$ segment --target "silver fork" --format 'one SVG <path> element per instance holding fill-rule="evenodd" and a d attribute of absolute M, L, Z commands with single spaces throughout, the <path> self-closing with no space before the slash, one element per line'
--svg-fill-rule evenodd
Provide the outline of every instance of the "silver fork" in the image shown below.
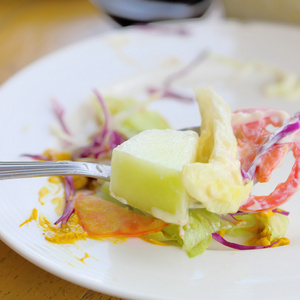
<path fill-rule="evenodd" d="M 111 168 L 109 165 L 105 165 L 96 163 L 91 163 L 75 161 L 6 161 L 4 162 L 0 162 L 0 180 L 21 178 L 25 178 L 47 176 L 56 176 L 77 175 L 81 175 L 93 178 L 98 178 L 106 181 L 110 181 Z"/>
<path fill-rule="evenodd" d="M 106 181 L 110 181 L 111 170 L 111 166 L 97 163 L 84 162 L 80 161 L 2 161 L 0 164 L 0 180 L 10 179 L 25 178 L 48 176 L 59 176 L 76 175 L 80 175 L 88 177 L 101 179 Z M 199 133 L 200 129 L 199 127 L 188 127 L 190 128 L 178 129 L 181 131 L 191 130 Z"/>

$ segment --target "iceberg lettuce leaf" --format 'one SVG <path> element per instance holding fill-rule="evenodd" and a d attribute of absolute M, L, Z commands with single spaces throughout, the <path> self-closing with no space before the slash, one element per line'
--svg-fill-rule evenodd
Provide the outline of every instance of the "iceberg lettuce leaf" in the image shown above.
<path fill-rule="evenodd" d="M 207 249 L 211 242 L 212 236 L 211 238 L 212 233 L 222 230 L 230 229 L 231 224 L 216 214 L 209 212 L 205 208 L 201 209 L 193 209 L 189 211 L 189 224 L 183 227 L 184 234 L 181 237 L 180 233 L 180 229 L 178 225 L 170 225 L 166 227 L 159 233 L 149 235 L 144 238 L 154 240 L 168 244 L 170 243 L 174 245 L 174 243 L 178 246 L 182 247 L 185 250 L 189 257 L 194 257 L 203 253 Z"/>

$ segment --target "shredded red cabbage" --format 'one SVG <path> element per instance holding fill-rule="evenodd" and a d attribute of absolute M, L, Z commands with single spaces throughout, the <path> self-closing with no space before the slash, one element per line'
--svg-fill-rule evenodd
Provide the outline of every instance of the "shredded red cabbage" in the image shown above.
<path fill-rule="evenodd" d="M 156 93 L 161 93 L 161 97 L 164 98 L 172 98 L 176 100 L 190 101 L 194 101 L 194 97 L 184 95 L 173 90 L 171 86 L 175 81 L 183 77 L 189 73 L 200 63 L 207 57 L 207 52 L 200 52 L 196 57 L 185 66 L 181 69 L 169 75 L 165 78 L 163 82 L 162 87 L 150 87 L 146 90 L 151 94 Z"/>
<path fill-rule="evenodd" d="M 274 242 L 267 246 L 248 246 L 235 243 L 230 242 L 224 239 L 221 235 L 217 233 L 213 233 L 212 236 L 216 241 L 228 247 L 239 250 L 250 250 L 259 249 L 268 248 L 272 246 L 278 242 L 278 240 Z"/>
<path fill-rule="evenodd" d="M 248 181 L 252 179 L 251 178 L 249 174 L 243 169 L 241 169 L 241 174 L 244 181 Z"/>
<path fill-rule="evenodd" d="M 74 198 L 76 194 L 76 190 L 75 190 L 72 176 L 63 176 L 64 180 L 65 194 L 65 201 L 66 205 L 62 215 L 54 224 L 56 225 L 60 223 L 65 225 L 74 211 Z M 35 155 L 25 154 L 22 156 L 26 156 L 36 160 L 44 160 L 48 161 L 52 160 L 43 155 Z"/>
<path fill-rule="evenodd" d="M 277 209 L 273 209 L 272 212 L 277 213 L 278 213 L 288 216 L 289 214 L 290 213 L 282 209 L 276 208 Z M 244 215 L 249 214 L 249 213 L 241 211 L 239 211 L 235 213 L 230 213 L 229 215 L 233 216 L 233 217 L 237 215 Z"/>
<path fill-rule="evenodd" d="M 65 201 L 66 205 L 62 215 L 54 224 L 56 225 L 60 223 L 62 224 L 66 224 L 68 220 L 74 211 L 74 198 L 76 194 L 76 191 L 74 186 L 73 177 L 71 176 L 63 176 L 64 180 L 65 194 Z M 52 160 L 43 155 L 35 155 L 25 154 L 22 156 L 26 156 L 36 160 L 44 160 L 48 161 Z"/>
<path fill-rule="evenodd" d="M 205 60 L 207 56 L 207 52 L 205 51 L 201 51 L 185 66 L 181 69 L 176 72 L 173 73 L 166 77 L 163 83 L 163 84 L 165 87 L 169 87 L 177 80 L 184 77 L 185 76 L 193 70 L 197 65 Z"/>
<path fill-rule="evenodd" d="M 230 213 L 223 215 L 220 216 L 225 220 L 232 222 L 232 223 L 236 224 L 237 221 L 240 221 L 235 217 L 239 215 L 244 215 L 248 214 L 248 213 L 240 211 L 235 212 L 237 213 Z"/>
<path fill-rule="evenodd" d="M 67 127 L 64 118 L 64 114 L 65 114 L 64 110 L 60 104 L 54 99 L 52 99 L 52 106 L 55 114 L 63 130 L 67 135 L 71 135 L 71 133 L 69 129 Z"/>
<path fill-rule="evenodd" d="M 234 217 L 238 215 L 243 215 L 248 214 L 240 211 L 239 211 L 235 213 L 229 213 L 223 216 L 223 218 L 231 222 L 235 223 L 239 220 Z"/>
<path fill-rule="evenodd" d="M 47 156 L 43 155 L 35 154 L 22 154 L 22 156 L 37 160 L 41 160 L 50 161 L 50 160 Z"/>
<path fill-rule="evenodd" d="M 285 124 L 276 130 L 270 135 L 268 139 L 262 146 L 259 150 L 257 155 L 250 166 L 247 171 L 242 170 L 242 175 L 245 180 L 251 180 L 254 178 L 256 167 L 258 166 L 260 157 L 269 151 L 272 146 L 273 146 L 282 139 L 287 136 L 291 134 L 300 128 L 300 112 L 299 112 Z"/>
<path fill-rule="evenodd" d="M 289 212 L 285 211 L 281 209 L 276 209 L 278 208 L 274 209 L 273 208 L 272 212 L 281 214 L 287 216 L 289 215 Z"/>
<path fill-rule="evenodd" d="M 249 214 L 245 212 L 238 210 L 240 211 L 238 211 L 235 213 L 231 213 L 231 215 L 242 215 Z"/>
<path fill-rule="evenodd" d="M 74 189 L 74 184 L 72 176 L 64 176 L 65 190 L 65 201 L 66 205 L 62 215 L 54 224 L 56 225 L 60 223 L 65 225 L 74 211 L 74 200 L 76 192 L 75 187 Z"/>
<path fill-rule="evenodd" d="M 104 114 L 104 122 L 100 132 L 93 136 L 91 144 L 85 147 L 78 149 L 73 155 L 73 159 L 79 158 L 92 157 L 98 159 L 100 155 L 106 154 L 110 154 L 113 149 L 117 146 L 124 142 L 127 139 L 123 135 L 114 130 L 112 124 L 112 118 L 109 112 L 105 102 L 99 93 L 95 90 L 94 92 L 100 104 Z"/>
<path fill-rule="evenodd" d="M 190 102 L 194 100 L 194 97 L 188 96 L 189 95 L 184 95 L 176 91 L 172 90 L 168 88 L 164 88 L 148 87 L 147 90 L 148 93 L 152 95 L 153 94 L 159 93 L 161 98 L 171 98 L 177 100 L 181 100 L 185 102 Z"/>

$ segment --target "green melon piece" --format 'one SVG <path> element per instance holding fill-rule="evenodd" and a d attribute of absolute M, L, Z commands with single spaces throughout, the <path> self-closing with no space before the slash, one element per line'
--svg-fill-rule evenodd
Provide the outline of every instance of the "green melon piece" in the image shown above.
<path fill-rule="evenodd" d="M 198 143 L 198 134 L 192 131 L 178 131 L 169 129 L 163 130 L 152 129 L 154 130 L 147 130 L 133 137 L 113 150 L 111 169 L 110 193 L 114 197 L 122 202 L 149 213 L 156 217 L 169 223 L 173 223 L 183 225 L 188 222 L 188 211 L 190 202 L 190 198 L 184 188 L 181 181 L 181 176 L 182 169 L 185 164 L 195 162 Z"/>

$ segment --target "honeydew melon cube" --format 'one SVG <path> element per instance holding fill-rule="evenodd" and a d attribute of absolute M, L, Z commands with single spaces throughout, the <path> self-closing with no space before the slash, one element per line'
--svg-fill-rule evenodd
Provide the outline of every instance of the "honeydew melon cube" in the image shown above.
<path fill-rule="evenodd" d="M 185 190 L 181 182 L 182 168 L 186 164 L 195 162 L 199 137 L 198 134 L 192 131 L 178 131 L 170 129 L 162 130 L 152 129 L 154 130 L 147 130 L 133 137 L 117 147 L 113 151 L 111 166 L 110 192 L 112 196 L 122 202 L 149 213 L 158 218 L 170 223 L 185 225 L 188 221 L 188 211 L 190 203 L 190 197 Z"/>

